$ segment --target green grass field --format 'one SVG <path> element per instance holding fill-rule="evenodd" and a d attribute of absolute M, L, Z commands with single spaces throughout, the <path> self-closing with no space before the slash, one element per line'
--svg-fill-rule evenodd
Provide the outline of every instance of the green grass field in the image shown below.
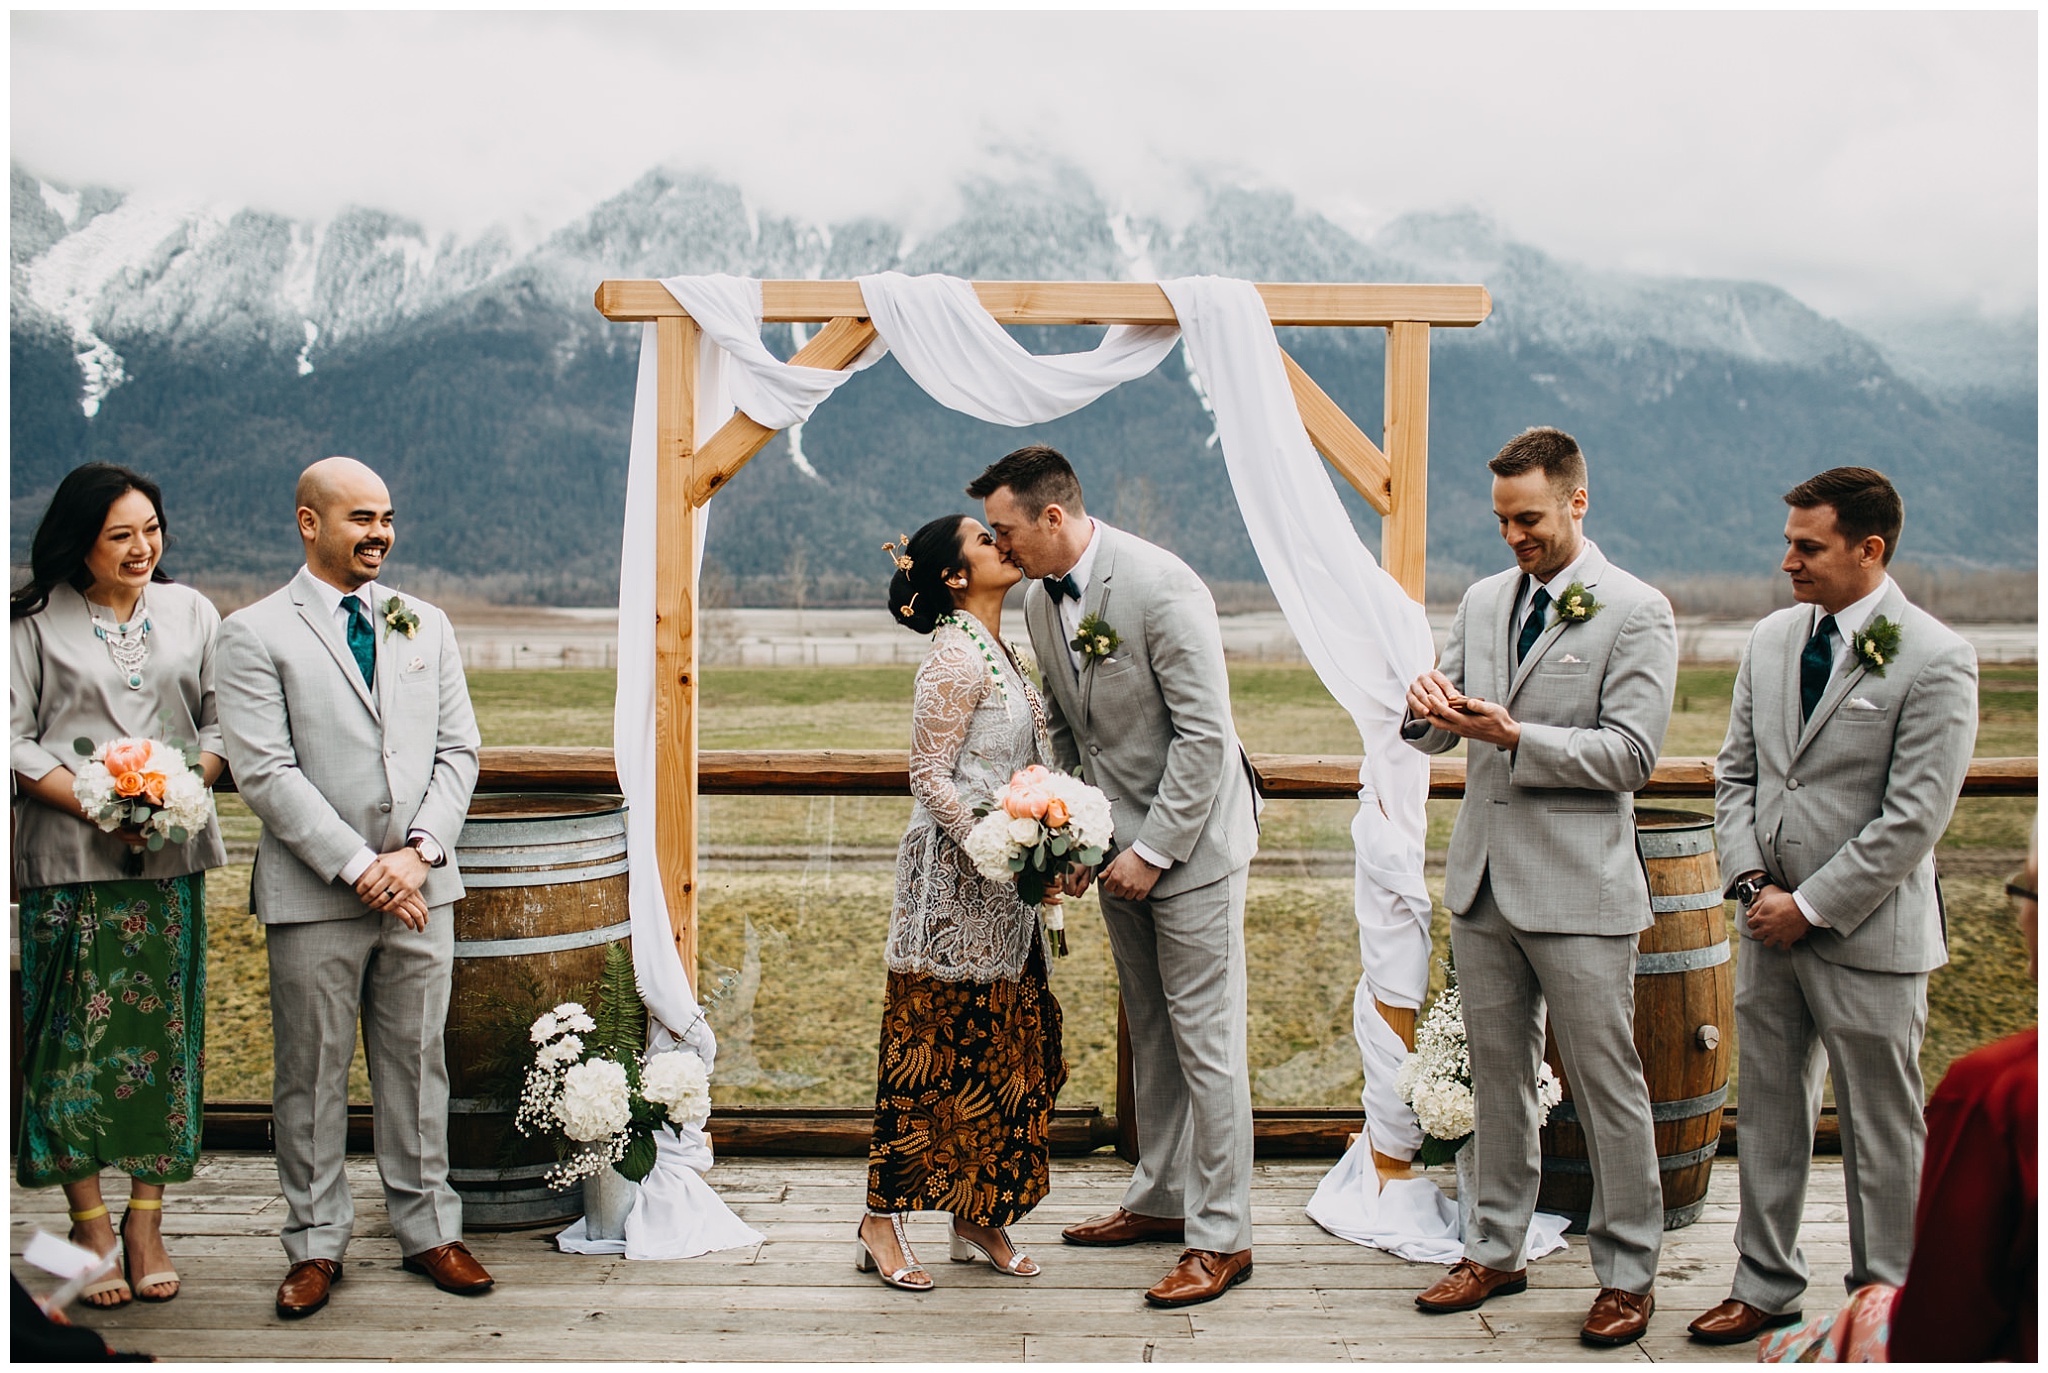
<path fill-rule="evenodd" d="M 767 846 L 797 853 L 782 870 L 746 871 L 707 858 L 701 905 L 703 986 L 732 985 L 712 1014 L 722 1039 L 718 1102 L 862 1105 L 871 1099 L 891 881 L 887 868 L 831 861 L 835 851 L 893 848 L 910 811 L 907 798 L 707 798 L 700 842 L 710 851 Z M 1359 965 L 1351 880 L 1303 861 L 1298 872 L 1261 870 L 1253 879 L 1247 909 L 1251 1058 L 1258 1105 L 1354 1106 L 1361 1083 L 1349 1025 Z M 1924 1067 L 1931 1083 L 1957 1054 L 2035 1021 L 2038 1000 L 2001 887 L 2006 870 L 2019 867 L 2034 806 L 2032 800 L 1966 800 L 1942 842 L 1952 964 L 1933 976 Z M 704 748 L 904 748 L 908 736 L 912 668 L 709 668 L 702 675 Z M 209 1097 L 267 1097 L 270 1086 L 269 1007 L 260 935 L 246 912 L 247 867 L 224 868 L 210 878 Z M 470 685 L 486 744 L 609 745 L 614 677 L 609 671 L 477 672 Z M 1305 665 L 1234 664 L 1233 703 L 1239 732 L 1252 752 L 1356 754 L 1360 743 L 1349 721 Z M 1070 957 L 1054 969 L 1072 1075 L 1064 1103 L 1107 1102 L 1113 1097 L 1115 981 L 1092 898 L 1069 914 Z M 2033 755 L 2037 750 L 2036 669 L 1992 666 L 1982 673 L 1979 755 Z M 1725 732 L 1732 667 L 1682 668 L 1665 754 L 1712 755 Z M 1342 856 L 1349 848 L 1350 801 L 1277 801 L 1267 808 L 1262 851 Z M 1457 802 L 1430 802 L 1430 846 L 1446 846 Z M 230 796 L 222 814 L 230 837 L 254 838 L 254 819 Z M 1446 948 L 1448 915 L 1436 909 L 1436 946 Z M 368 1099 L 359 1057 L 352 1096 Z"/>

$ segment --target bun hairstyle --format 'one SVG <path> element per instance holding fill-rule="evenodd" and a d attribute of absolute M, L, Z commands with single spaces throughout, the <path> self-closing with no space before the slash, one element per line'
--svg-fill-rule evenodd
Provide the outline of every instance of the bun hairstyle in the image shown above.
<path fill-rule="evenodd" d="M 887 606 L 898 623 L 920 634 L 931 634 L 940 618 L 955 609 L 952 591 L 943 583 L 946 574 L 964 566 L 963 532 L 968 515 L 956 513 L 935 518 L 899 544 L 886 544 L 884 548 L 895 560 L 897 569 L 890 583 Z"/>

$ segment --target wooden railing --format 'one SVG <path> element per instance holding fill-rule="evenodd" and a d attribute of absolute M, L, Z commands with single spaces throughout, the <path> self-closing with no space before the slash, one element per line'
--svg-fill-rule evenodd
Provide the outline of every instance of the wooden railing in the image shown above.
<path fill-rule="evenodd" d="M 909 790 L 907 752 L 896 750 L 704 750 L 699 759 L 699 792 L 724 795 L 906 795 Z M 865 1154 L 872 1125 L 868 1111 L 857 1108 L 720 1107 L 709 1126 L 716 1148 L 727 1153 Z M 478 791 L 601 792 L 618 789 L 612 749 L 597 747 L 494 746 L 481 749 Z M 1255 1144 L 1260 1157 L 1335 1156 L 1361 1124 L 1359 1111 L 1340 1109 L 1262 1109 L 1254 1112 Z M 1267 798 L 1344 800 L 1356 797 L 1360 757 L 1255 753 L 1251 758 Z M 1129 1140 L 1119 1128 L 1128 1110 L 1128 1050 L 1120 1034 L 1117 1114 L 1104 1114 L 1099 1107 L 1061 1108 L 1053 1120 L 1052 1143 L 1056 1153 L 1085 1152 L 1113 1143 L 1128 1154 Z M 1960 792 L 1965 798 L 2037 796 L 2040 775 L 2037 757 L 1974 758 Z M 206 1148 L 269 1148 L 268 1103 L 211 1102 L 206 1113 Z M 1662 758 L 1640 796 L 1647 798 L 1712 798 L 1714 778 L 1711 757 Z M 1434 799 L 1459 799 L 1464 793 L 1464 759 L 1432 758 L 1429 794 Z M 366 1107 L 351 1117 L 350 1148 L 367 1148 L 369 1121 Z M 1824 1121 L 1815 1146 L 1824 1153 L 1837 1149 L 1830 1119 Z M 1734 1109 L 1724 1124 L 1722 1152 L 1735 1151 Z"/>

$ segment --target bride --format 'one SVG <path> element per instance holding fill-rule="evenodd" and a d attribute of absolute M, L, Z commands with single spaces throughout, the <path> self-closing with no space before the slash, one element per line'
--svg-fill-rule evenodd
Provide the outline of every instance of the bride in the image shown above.
<path fill-rule="evenodd" d="M 1014 885 L 980 877 L 962 847 L 978 816 L 1017 769 L 1052 758 L 1042 701 L 999 632 L 1004 595 L 1022 576 L 978 521 L 955 513 L 928 523 L 890 552 L 897 562 L 888 601 L 897 621 L 935 641 L 916 678 L 909 772 L 915 807 L 900 846 L 890 931 L 867 1205 L 857 1238 L 856 1263 L 896 1288 L 923 1292 L 933 1285 L 904 1237 L 903 1213 L 931 1209 L 953 1214 L 951 1257 L 956 1261 L 987 1260 L 999 1273 L 1030 1278 L 1041 1269 L 1013 1244 L 1004 1228 L 1030 1211 L 1048 1191 L 1048 1119 L 1065 1078 L 1060 1009 L 1050 990 L 1037 911 L 1021 903 Z"/>

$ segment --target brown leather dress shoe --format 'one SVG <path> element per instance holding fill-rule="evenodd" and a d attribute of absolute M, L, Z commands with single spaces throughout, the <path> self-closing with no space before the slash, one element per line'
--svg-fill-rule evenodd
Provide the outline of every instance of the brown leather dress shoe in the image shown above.
<path fill-rule="evenodd" d="M 281 1318 L 299 1318 L 311 1315 L 326 1305 L 329 1299 L 331 1286 L 344 1278 L 345 1272 L 340 1262 L 328 1259 L 309 1259 L 292 1264 L 276 1295 L 276 1311 Z"/>
<path fill-rule="evenodd" d="M 1593 1346 L 1612 1347 L 1634 1342 L 1644 1334 L 1655 1305 L 1653 1293 L 1636 1294 L 1617 1288 L 1605 1288 L 1600 1291 L 1581 1330 L 1582 1342 Z"/>
<path fill-rule="evenodd" d="M 1251 1250 L 1224 1253 L 1190 1248 L 1184 1252 L 1179 1263 L 1144 1295 L 1147 1303 L 1160 1307 L 1181 1307 L 1214 1300 L 1233 1286 L 1249 1278 L 1253 1268 Z"/>
<path fill-rule="evenodd" d="M 1426 1313 L 1439 1314 L 1475 1309 L 1493 1296 L 1518 1294 L 1527 1290 L 1526 1268 L 1510 1271 L 1492 1269 L 1470 1260 L 1462 1259 L 1452 1266 L 1444 1278 L 1414 1298 L 1416 1305 Z"/>
<path fill-rule="evenodd" d="M 1061 1236 L 1066 1243 L 1084 1246 L 1119 1246 L 1148 1241 L 1185 1242 L 1185 1225 L 1183 1219 L 1144 1216 L 1119 1208 L 1109 1215 L 1094 1218 L 1064 1229 Z"/>
<path fill-rule="evenodd" d="M 461 1241 L 456 1241 L 402 1259 L 402 1266 L 407 1271 L 427 1275 L 441 1290 L 460 1295 L 477 1295 L 489 1290 L 495 1282 Z"/>
<path fill-rule="evenodd" d="M 1766 1330 L 1797 1324 L 1804 1318 L 1799 1311 L 1769 1314 L 1738 1300 L 1730 1298 L 1694 1320 L 1688 1327 L 1691 1338 L 1703 1343 L 1718 1345 L 1742 1343 L 1756 1338 Z"/>

